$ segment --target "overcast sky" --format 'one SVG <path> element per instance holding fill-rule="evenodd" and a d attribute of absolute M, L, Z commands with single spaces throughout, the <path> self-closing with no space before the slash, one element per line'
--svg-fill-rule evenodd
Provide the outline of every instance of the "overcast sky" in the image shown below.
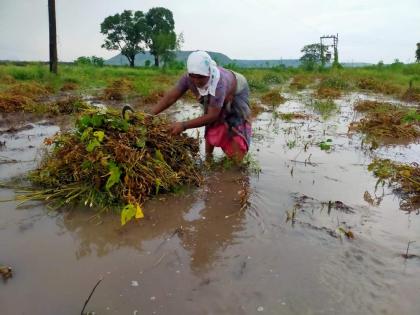
<path fill-rule="evenodd" d="M 146 11 L 152 7 L 161 6 L 168 8 L 173 12 L 176 25 L 176 33 L 183 32 L 185 41 L 182 49 L 188 50 L 200 49 L 221 52 L 235 59 L 295 59 L 301 57 L 300 49 L 306 44 L 318 42 L 320 35 L 339 33 L 339 55 L 341 61 L 390 62 L 397 58 L 404 62 L 413 62 L 416 43 L 420 41 L 420 0 L 240 0 L 176 0 L 168 1 L 130 0 L 56 0 L 58 48 L 59 61 L 71 61 L 80 56 L 96 55 L 106 59 L 118 53 L 100 48 L 104 38 L 100 33 L 100 24 L 107 16 L 119 13 L 126 9 Z M 47 0 L 0 0 L 0 60 L 8 59 L 17 60 L 48 60 L 48 21 Z"/>

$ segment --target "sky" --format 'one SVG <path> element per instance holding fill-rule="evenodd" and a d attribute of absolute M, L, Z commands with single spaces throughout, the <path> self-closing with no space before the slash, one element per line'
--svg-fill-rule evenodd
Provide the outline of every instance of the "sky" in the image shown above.
<path fill-rule="evenodd" d="M 417 42 L 420 42 L 420 0 L 228 0 L 169 0 L 165 1 L 133 0 L 56 0 L 58 55 L 60 61 L 74 61 L 77 57 L 95 55 L 107 59 L 119 53 L 101 48 L 104 38 L 100 31 L 100 24 L 107 16 L 127 10 L 140 10 L 145 12 L 153 7 L 161 6 L 170 9 L 174 14 L 176 32 L 184 35 L 183 50 L 203 50 L 221 52 L 233 59 L 298 59 L 301 55 L 300 51 L 304 45 L 318 42 L 321 35 L 338 34 L 339 59 L 343 62 L 367 62 L 376 63 L 381 60 L 388 64 L 397 59 L 403 62 L 413 62 Z M 0 60 L 49 60 L 48 30 L 48 0 L 0 0 Z"/>

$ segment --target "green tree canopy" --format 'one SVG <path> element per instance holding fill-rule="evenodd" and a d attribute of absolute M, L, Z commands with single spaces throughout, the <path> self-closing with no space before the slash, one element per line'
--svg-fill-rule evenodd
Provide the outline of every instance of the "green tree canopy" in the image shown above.
<path fill-rule="evenodd" d="M 419 62 L 420 64 L 420 43 L 417 43 L 416 58 L 416 62 Z"/>
<path fill-rule="evenodd" d="M 174 28 L 175 24 L 172 12 L 168 9 L 161 7 L 150 8 L 146 15 L 147 31 L 147 37 L 146 41 L 151 53 L 154 57 L 155 61 L 155 66 L 159 66 L 160 60 L 163 59 L 165 61 L 169 60 L 173 55 L 170 53 L 177 48 L 177 37 Z"/>
<path fill-rule="evenodd" d="M 305 68 L 309 70 L 313 70 L 317 64 L 321 61 L 321 44 L 317 43 L 306 45 L 302 48 L 301 53 L 302 51 L 303 55 L 300 59 L 300 60 Z"/>
<path fill-rule="evenodd" d="M 302 61 L 306 61 L 319 62 L 321 57 L 321 44 L 317 43 L 313 44 L 306 45 L 304 46 L 301 51 L 303 54 L 303 56 L 299 59 Z"/>
<path fill-rule="evenodd" d="M 148 27 L 146 23 L 146 19 L 144 13 L 141 11 L 132 12 L 131 10 L 126 10 L 122 13 L 107 17 L 101 24 L 101 33 L 106 35 L 105 43 L 101 46 L 109 50 L 120 50 L 122 55 L 124 55 L 129 60 L 130 67 L 134 67 L 134 61 L 137 53 L 144 52 L 147 33 L 148 35 Z"/>
<path fill-rule="evenodd" d="M 105 61 L 103 58 L 94 56 L 89 57 L 85 56 L 79 56 L 74 62 L 78 65 L 92 65 L 101 67 L 103 66 Z"/>

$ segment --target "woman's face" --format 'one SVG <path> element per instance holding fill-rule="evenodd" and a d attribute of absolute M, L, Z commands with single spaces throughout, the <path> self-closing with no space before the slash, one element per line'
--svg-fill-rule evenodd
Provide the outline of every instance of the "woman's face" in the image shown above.
<path fill-rule="evenodd" d="M 201 88 L 205 87 L 209 80 L 209 76 L 205 76 L 196 74 L 189 74 L 189 76 L 193 83 L 196 87 Z"/>

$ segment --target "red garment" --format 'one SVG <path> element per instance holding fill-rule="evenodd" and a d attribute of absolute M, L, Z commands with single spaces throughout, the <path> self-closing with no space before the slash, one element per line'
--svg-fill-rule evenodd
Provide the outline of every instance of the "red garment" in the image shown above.
<path fill-rule="evenodd" d="M 244 128 L 233 128 L 229 131 L 229 126 L 225 123 L 221 123 L 216 125 L 206 128 L 205 138 L 208 143 L 216 147 L 220 147 L 228 157 L 233 157 L 237 152 L 238 149 L 242 155 L 247 153 L 249 147 L 245 136 L 240 131 L 246 131 L 250 132 L 251 128 L 250 124 L 246 123 L 246 127 L 245 125 Z M 246 130 L 239 130 L 244 129 Z"/>

